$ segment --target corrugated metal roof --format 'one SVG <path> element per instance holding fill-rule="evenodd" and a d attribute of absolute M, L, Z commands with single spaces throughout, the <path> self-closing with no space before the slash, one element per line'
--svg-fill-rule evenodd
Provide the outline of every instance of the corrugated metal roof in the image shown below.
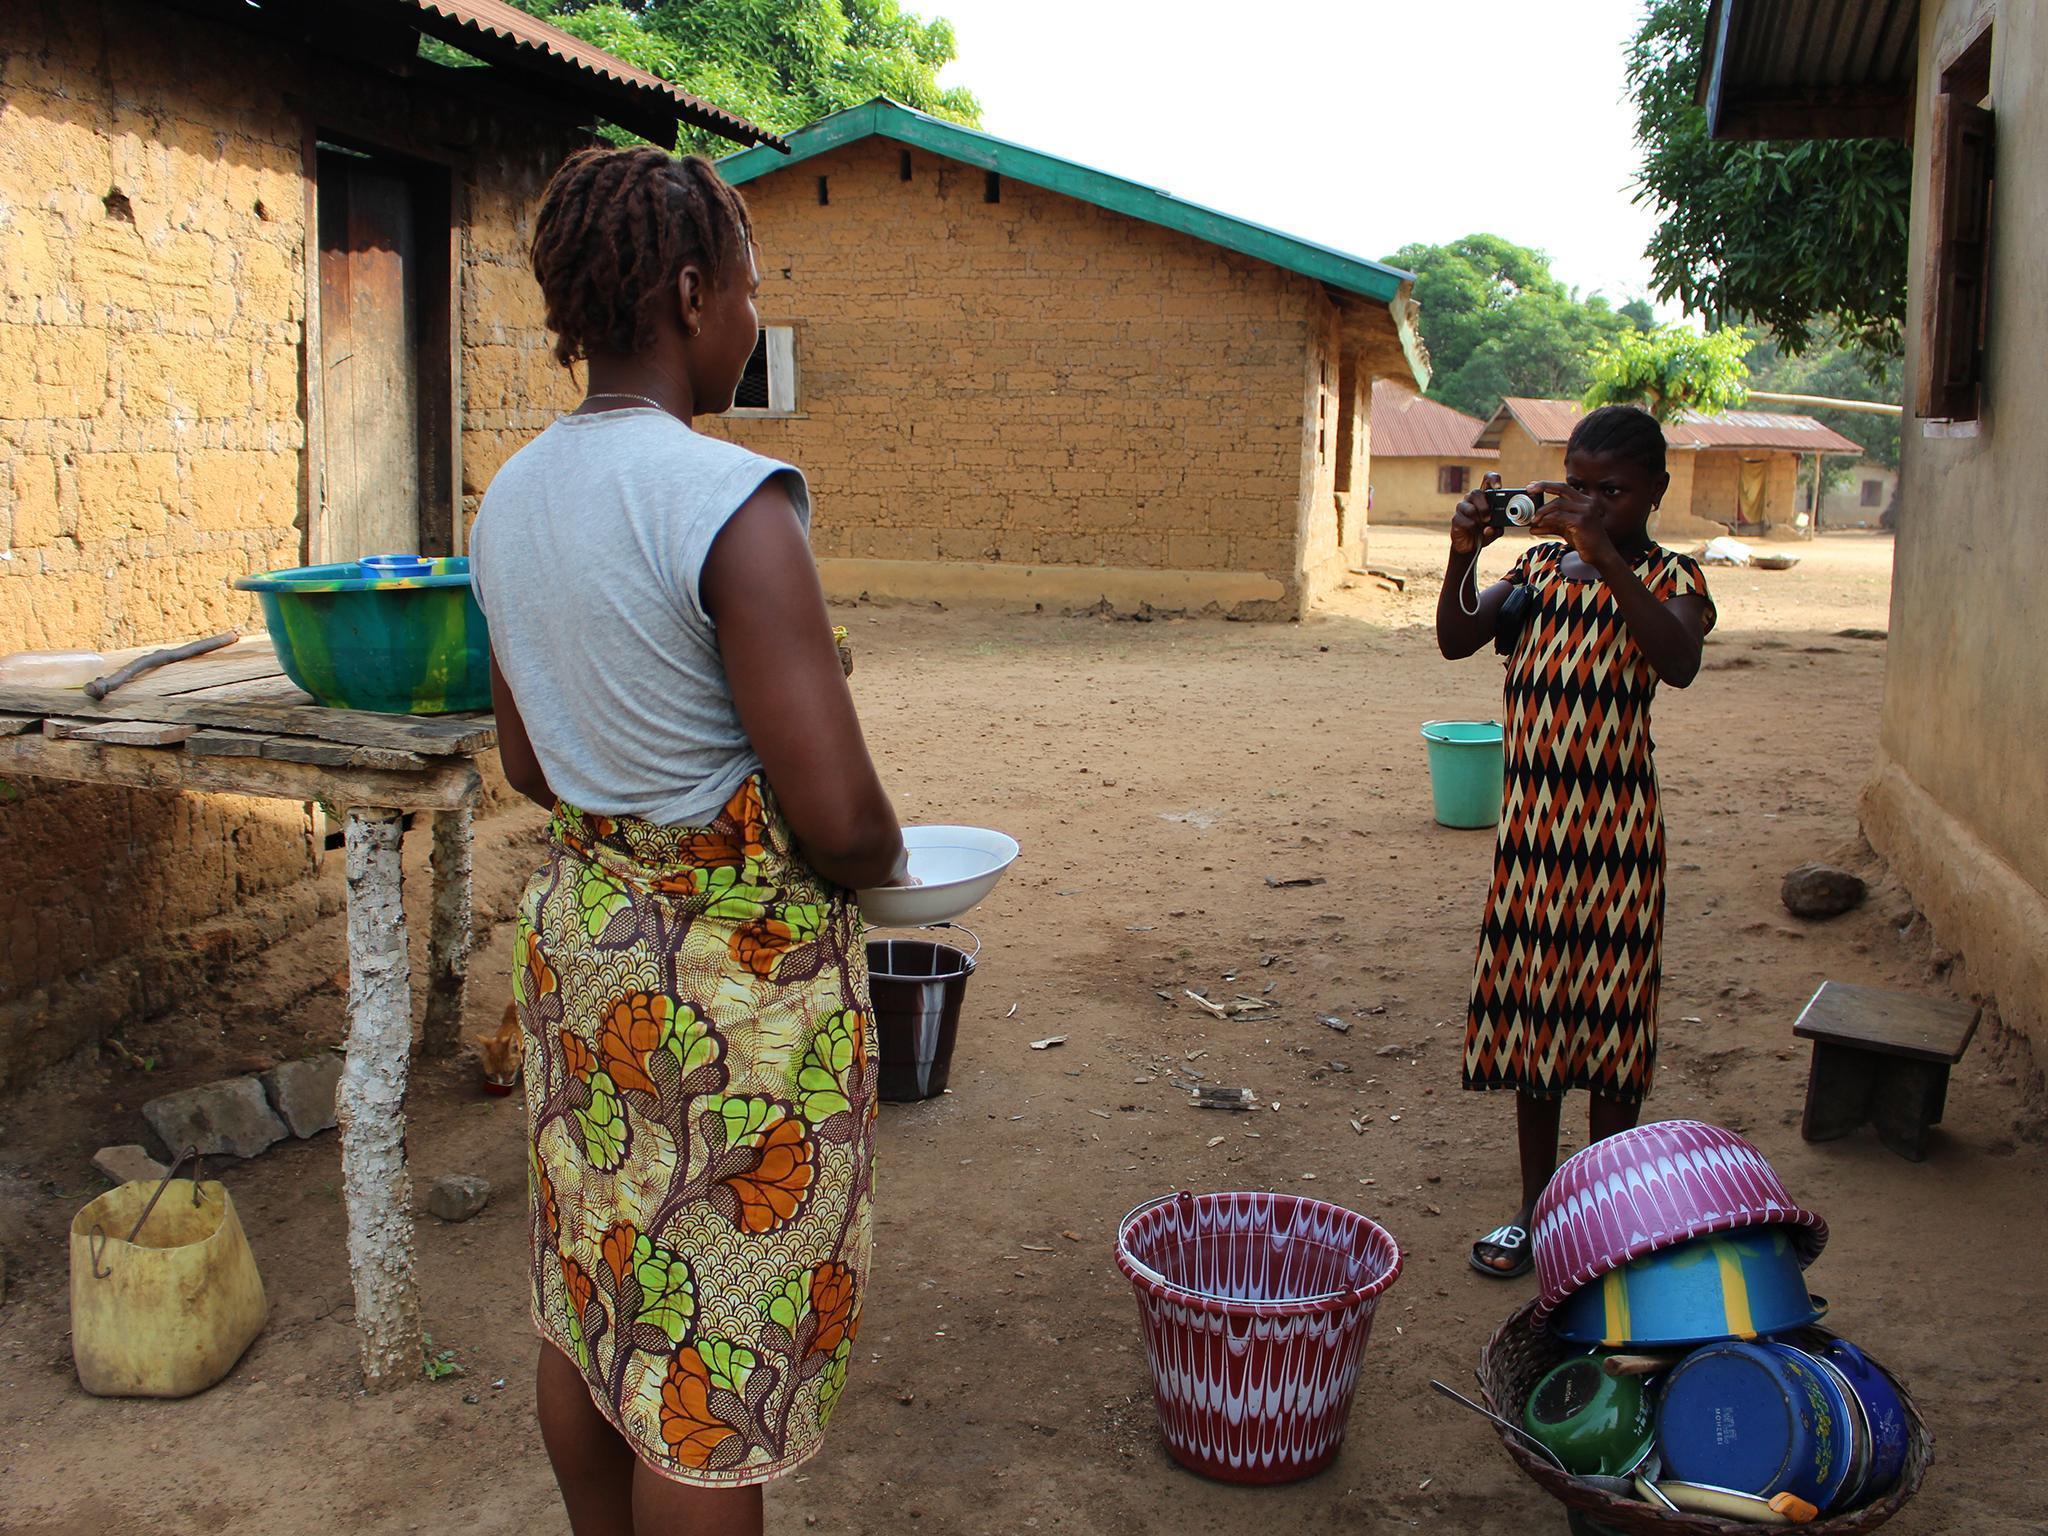
<path fill-rule="evenodd" d="M 1863 447 L 1809 416 L 1755 411 L 1735 411 L 1712 417 L 1689 411 L 1681 422 L 1667 429 L 1667 438 L 1678 446 L 1693 446 L 1704 449 L 1723 448 L 1791 449 L 1803 453 L 1862 455 Z"/>
<path fill-rule="evenodd" d="M 1373 458 L 1421 457 L 1487 460 L 1499 458 L 1498 449 L 1475 447 L 1475 439 L 1483 422 L 1443 404 L 1426 399 L 1393 378 L 1374 379 L 1371 400 L 1370 451 Z"/>
<path fill-rule="evenodd" d="M 686 122 L 742 145 L 765 144 L 787 152 L 787 143 L 780 136 L 681 89 L 500 0 L 387 0 L 430 34 L 485 61 L 532 73 L 572 86 L 593 97 L 604 116 L 651 139 L 672 141 L 676 125 Z"/>
<path fill-rule="evenodd" d="M 1697 98 L 1707 113 L 1710 135 L 1725 138 L 1903 136 L 1908 133 L 1919 36 L 1919 0 L 1715 0 L 1708 17 Z"/>
<path fill-rule="evenodd" d="M 1862 455 L 1862 447 L 1809 416 L 1757 411 L 1735 411 L 1712 416 L 1688 410 L 1679 421 L 1665 425 L 1666 444 L 1676 450 L 1725 449 L 1781 449 L 1807 453 Z M 1497 448 L 1511 419 L 1540 444 L 1563 444 L 1585 412 L 1577 401 L 1509 396 L 1475 438 L 1480 445 Z"/>

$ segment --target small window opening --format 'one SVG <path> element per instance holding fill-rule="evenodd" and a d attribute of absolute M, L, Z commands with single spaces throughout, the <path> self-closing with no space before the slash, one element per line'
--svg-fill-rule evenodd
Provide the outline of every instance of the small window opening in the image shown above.
<path fill-rule="evenodd" d="M 1993 33 L 1989 25 L 1942 72 L 1935 102 L 1930 206 L 1935 226 L 1929 248 L 1926 286 L 1927 344 L 1921 353 L 1917 415 L 1956 422 L 1981 419 L 1985 348 L 1988 338 L 1988 298 L 1995 191 L 1995 118 L 1985 103 L 1991 90 Z"/>
<path fill-rule="evenodd" d="M 912 157 L 910 151 L 906 149 L 899 152 L 899 180 L 906 182 L 912 181 Z"/>
<path fill-rule="evenodd" d="M 768 335 L 764 328 L 746 365 L 734 398 L 734 409 L 767 409 L 770 401 L 769 386 Z"/>
<path fill-rule="evenodd" d="M 108 217 L 134 224 L 135 218 L 131 201 L 128 196 L 117 188 L 111 188 L 102 200 Z"/>
<path fill-rule="evenodd" d="M 1467 489 L 1467 467 L 1462 465 L 1444 465 L 1439 468 L 1438 483 L 1439 493 L 1447 495 L 1463 495 Z"/>
<path fill-rule="evenodd" d="M 820 206 L 825 206 L 829 204 L 829 182 L 826 176 L 821 175 L 817 179 L 817 201 Z"/>
<path fill-rule="evenodd" d="M 793 328 L 786 326 L 769 325 L 762 327 L 736 390 L 732 408 L 735 412 L 748 415 L 787 416 L 796 414 L 796 376 Z"/>
<path fill-rule="evenodd" d="M 1882 492 L 1882 482 L 1877 479 L 1864 479 L 1860 489 L 1860 505 L 1864 507 L 1877 507 L 1880 503 Z"/>
<path fill-rule="evenodd" d="M 990 204 L 996 204 L 1001 202 L 1002 180 L 1000 174 L 990 170 L 985 176 L 984 202 Z"/>

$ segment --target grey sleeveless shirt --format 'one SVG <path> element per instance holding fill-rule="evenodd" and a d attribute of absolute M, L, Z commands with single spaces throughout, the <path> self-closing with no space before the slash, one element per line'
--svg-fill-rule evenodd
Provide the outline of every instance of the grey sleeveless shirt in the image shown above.
<path fill-rule="evenodd" d="M 539 764 L 558 797 L 588 812 L 683 826 L 708 820 L 760 764 L 738 718 L 699 584 L 714 540 L 737 509 L 769 478 L 781 475 L 807 533 L 811 514 L 807 487 L 796 469 L 727 442 L 702 436 L 662 410 L 640 408 L 561 418 L 509 459 L 490 482 L 469 538 L 475 595 L 487 618 L 494 655 L 516 701 Z"/>

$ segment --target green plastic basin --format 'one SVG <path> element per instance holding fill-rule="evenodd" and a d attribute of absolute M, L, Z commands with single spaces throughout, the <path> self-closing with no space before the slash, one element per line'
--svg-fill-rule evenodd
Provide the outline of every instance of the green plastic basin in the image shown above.
<path fill-rule="evenodd" d="M 356 561 L 278 570 L 236 579 L 235 588 L 256 593 L 282 668 L 296 685 L 325 706 L 391 714 L 443 714 L 490 708 L 489 640 L 483 615 L 474 598 L 466 557 L 433 559 L 431 574 L 402 578 L 367 578 Z"/>

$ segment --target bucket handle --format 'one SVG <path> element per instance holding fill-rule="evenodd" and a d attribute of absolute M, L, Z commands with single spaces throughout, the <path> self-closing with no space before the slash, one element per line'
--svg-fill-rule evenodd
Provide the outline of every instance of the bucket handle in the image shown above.
<path fill-rule="evenodd" d="M 929 924 L 913 925 L 876 925 L 884 929 L 892 927 L 906 927 L 918 932 L 926 932 L 936 929 L 950 929 L 965 934 L 972 941 L 973 949 L 967 954 L 970 969 L 977 963 L 981 945 L 978 935 L 963 925 L 952 921 L 943 921 Z"/>
<path fill-rule="evenodd" d="M 201 1204 L 200 1187 L 203 1180 L 203 1157 L 193 1143 L 179 1153 L 164 1174 L 130 1231 L 125 1241 L 132 1246 L 169 1184 L 188 1160 L 194 1164 L 193 1191 L 193 1204 L 195 1208 Z M 89 1239 L 89 1249 L 92 1273 L 95 1279 L 111 1278 L 113 1271 L 100 1263 L 109 1237 L 102 1226 L 96 1222 Z"/>

